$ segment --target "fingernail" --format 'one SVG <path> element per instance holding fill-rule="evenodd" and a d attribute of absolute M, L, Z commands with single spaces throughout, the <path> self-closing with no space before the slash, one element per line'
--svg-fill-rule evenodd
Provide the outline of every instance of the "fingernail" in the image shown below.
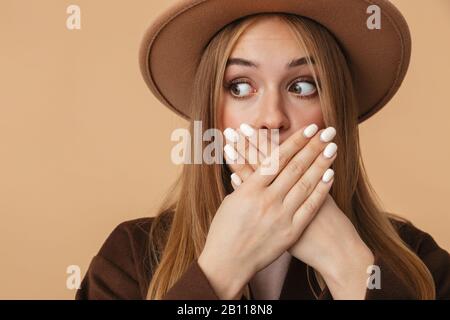
<path fill-rule="evenodd" d="M 239 139 L 239 135 L 234 129 L 230 128 L 226 128 L 224 131 L 224 136 L 225 134 L 226 139 L 232 142 L 237 142 Z"/>
<path fill-rule="evenodd" d="M 329 169 L 327 169 L 323 175 L 322 180 L 322 181 L 326 183 L 330 181 L 333 178 L 334 174 L 334 169 L 333 171 L 330 167 Z"/>
<path fill-rule="evenodd" d="M 336 129 L 333 127 L 328 127 L 322 132 L 320 136 L 320 140 L 324 142 L 328 142 L 332 140 L 335 137 L 336 133 Z"/>
<path fill-rule="evenodd" d="M 232 173 L 231 175 L 231 179 L 236 186 L 239 186 L 242 182 L 240 178 L 236 173 Z"/>
<path fill-rule="evenodd" d="M 324 150 L 323 154 L 326 158 L 330 158 L 333 157 L 337 150 L 337 144 L 333 142 L 332 142 L 328 144 Z"/>
<path fill-rule="evenodd" d="M 303 132 L 305 137 L 310 138 L 315 135 L 315 134 L 318 130 L 318 126 L 316 124 L 312 124 L 305 128 L 304 132 Z"/>
<path fill-rule="evenodd" d="M 224 148 L 224 150 L 226 154 L 230 159 L 234 161 L 235 160 L 238 158 L 238 155 L 234 148 L 231 145 L 227 144 L 226 144 Z"/>
<path fill-rule="evenodd" d="M 240 130 L 242 131 L 245 136 L 249 137 L 253 135 L 254 131 L 254 129 L 249 125 L 245 123 L 242 123 L 240 126 Z"/>

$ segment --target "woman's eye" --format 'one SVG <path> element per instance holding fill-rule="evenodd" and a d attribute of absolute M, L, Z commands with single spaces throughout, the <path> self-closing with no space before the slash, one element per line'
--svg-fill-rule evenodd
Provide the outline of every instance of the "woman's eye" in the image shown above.
<path fill-rule="evenodd" d="M 316 85 L 308 81 L 302 80 L 295 82 L 291 87 L 298 98 L 309 98 L 315 96 L 316 91 Z M 255 91 L 252 87 L 250 83 L 246 82 L 233 82 L 228 84 L 228 89 L 230 93 L 234 98 L 239 99 L 243 99 L 247 97 L 247 96 Z"/>
<path fill-rule="evenodd" d="M 247 95 L 252 92 L 252 89 L 250 84 L 243 82 L 239 83 L 232 83 L 230 86 L 230 90 L 232 94 L 238 98 L 244 98 L 245 95 Z"/>
<path fill-rule="evenodd" d="M 294 88 L 294 93 L 301 96 L 302 97 L 309 96 L 315 94 L 316 90 L 316 88 L 315 84 L 312 83 L 307 81 L 296 81 L 292 87 Z"/>

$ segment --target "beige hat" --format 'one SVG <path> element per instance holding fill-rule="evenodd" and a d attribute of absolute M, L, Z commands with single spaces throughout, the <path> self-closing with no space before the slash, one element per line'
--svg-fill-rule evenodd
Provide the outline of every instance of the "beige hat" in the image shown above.
<path fill-rule="evenodd" d="M 402 14 L 388 0 L 184 0 L 178 1 L 156 18 L 146 31 L 142 40 L 139 53 L 140 69 L 146 83 L 155 96 L 165 105 L 186 119 L 191 119 L 187 111 L 194 75 L 204 49 L 214 35 L 226 25 L 239 18 L 257 13 L 280 12 L 295 14 L 312 19 L 324 26 L 336 37 L 347 58 L 354 79 L 356 94 L 359 105 L 359 122 L 366 120 L 383 107 L 396 93 L 404 78 L 408 68 L 411 54 L 411 40 L 408 26 Z M 372 29 L 368 27 L 367 22 L 372 13 L 373 8 L 380 10 L 380 29 Z"/>

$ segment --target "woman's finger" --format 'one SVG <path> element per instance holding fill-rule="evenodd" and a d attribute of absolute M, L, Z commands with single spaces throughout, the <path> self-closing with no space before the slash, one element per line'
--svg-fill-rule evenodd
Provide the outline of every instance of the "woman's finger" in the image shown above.
<path fill-rule="evenodd" d="M 242 182 L 241 178 L 236 173 L 232 173 L 230 178 L 232 186 L 233 186 L 234 190 L 236 190 Z"/>
<path fill-rule="evenodd" d="M 255 170 L 247 163 L 245 158 L 241 154 L 237 152 L 234 146 L 239 139 L 239 135 L 233 128 L 228 128 L 224 130 L 225 139 L 227 143 L 224 147 L 224 156 L 227 164 L 231 170 L 233 172 L 239 175 L 240 178 L 245 181 Z"/>
<path fill-rule="evenodd" d="M 245 149 L 245 157 L 249 162 L 255 170 L 259 167 L 262 161 L 271 154 L 271 153 L 279 144 L 279 137 L 275 136 L 278 134 L 275 130 L 261 129 L 256 130 L 251 126 L 245 123 L 244 123 L 235 131 L 239 134 L 240 138 L 247 141 L 248 145 Z M 256 160 L 252 159 L 249 154 L 253 156 Z"/>
<path fill-rule="evenodd" d="M 251 126 L 243 122 L 237 132 L 247 137 L 250 144 L 257 150 L 260 157 L 262 159 L 266 158 L 274 147 L 274 143 L 269 135 L 269 129 L 260 129 L 256 130 Z M 271 135 L 275 134 L 274 130 L 270 130 Z"/>
<path fill-rule="evenodd" d="M 278 175 L 284 168 L 297 153 L 307 145 L 311 137 L 315 135 L 318 129 L 317 125 L 313 124 L 303 127 L 294 133 L 282 144 L 275 148 L 271 155 L 264 160 L 259 168 L 249 178 L 252 182 L 262 187 L 269 186 Z M 295 165 L 295 163 L 290 166 Z"/>
<path fill-rule="evenodd" d="M 254 135 L 257 136 L 257 139 L 250 139 L 250 141 L 257 140 L 257 142 L 256 147 L 259 151 L 264 157 L 264 158 L 268 157 L 275 148 L 279 146 L 279 135 L 278 137 L 276 136 L 280 133 L 273 130 L 263 129 L 259 129 L 257 134 Z"/>
<path fill-rule="evenodd" d="M 331 168 L 326 171 L 324 175 L 324 179 L 319 182 L 311 194 L 307 199 L 298 209 L 294 214 L 292 218 L 292 224 L 295 230 L 296 234 L 301 234 L 309 224 L 312 220 L 326 199 L 329 192 L 334 181 L 334 172 Z"/>
<path fill-rule="evenodd" d="M 334 143 L 330 143 L 328 149 L 326 149 L 317 157 L 313 163 L 287 193 L 283 200 L 283 205 L 288 212 L 294 213 L 310 195 L 317 184 L 321 183 L 321 179 L 327 178 L 327 176 L 331 171 L 328 170 L 336 158 L 337 156 L 337 145 Z M 329 156 L 328 150 L 334 149 L 334 155 Z"/>
<path fill-rule="evenodd" d="M 236 145 L 237 145 L 237 150 L 253 169 L 254 172 L 258 168 L 265 157 L 263 153 L 261 153 L 257 147 L 257 132 L 250 127 L 251 126 L 246 127 L 242 125 L 240 126 L 245 129 L 243 130 L 240 128 L 234 131 L 239 135 L 239 140 Z"/>
<path fill-rule="evenodd" d="M 300 192 L 305 194 L 303 198 L 298 200 L 301 201 L 311 193 L 316 184 L 316 181 L 311 180 L 311 175 L 305 175 L 308 170 L 321 171 L 323 166 L 327 166 L 331 165 L 330 157 L 325 157 L 325 153 L 329 155 L 329 151 L 337 152 L 337 146 L 334 142 L 330 142 L 334 137 L 337 131 L 332 127 L 328 127 L 327 129 L 319 131 L 303 148 L 294 155 L 268 188 L 284 199 L 291 188 L 295 185 L 299 186 Z M 320 160 L 316 162 L 315 161 L 318 157 Z M 328 150 L 325 152 L 324 149 Z"/>

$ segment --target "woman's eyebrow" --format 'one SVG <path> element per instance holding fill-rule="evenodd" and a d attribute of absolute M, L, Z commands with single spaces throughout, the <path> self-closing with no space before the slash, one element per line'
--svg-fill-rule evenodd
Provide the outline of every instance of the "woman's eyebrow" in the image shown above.
<path fill-rule="evenodd" d="M 231 65 L 238 65 L 242 66 L 258 68 L 259 64 L 256 63 L 242 58 L 235 57 L 233 58 L 229 58 L 226 65 L 227 67 Z M 286 69 L 287 69 L 307 64 L 307 59 L 306 57 L 302 57 L 300 58 L 294 59 L 286 65 Z M 310 57 L 312 64 L 315 64 L 314 58 Z"/>

